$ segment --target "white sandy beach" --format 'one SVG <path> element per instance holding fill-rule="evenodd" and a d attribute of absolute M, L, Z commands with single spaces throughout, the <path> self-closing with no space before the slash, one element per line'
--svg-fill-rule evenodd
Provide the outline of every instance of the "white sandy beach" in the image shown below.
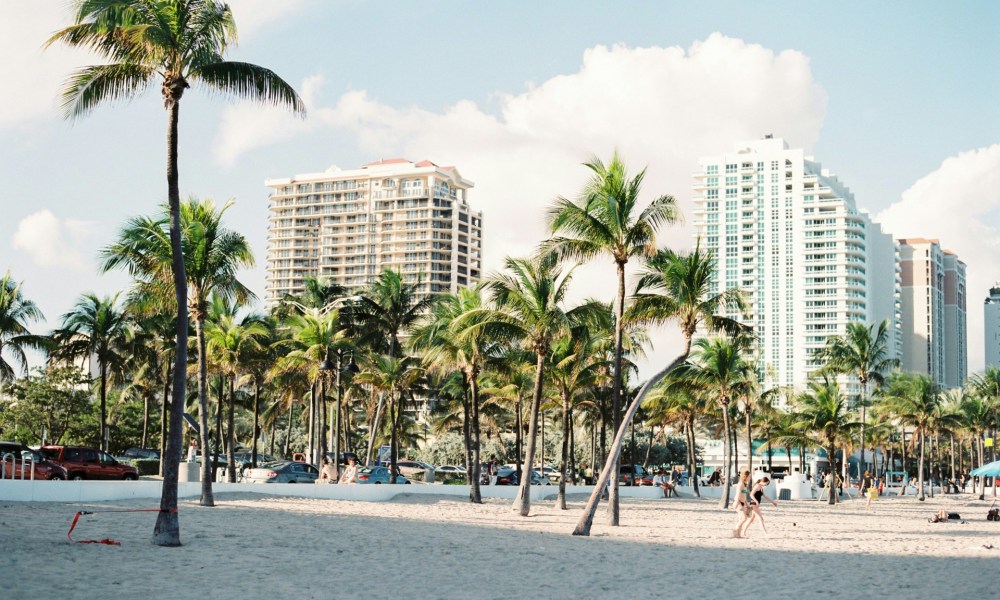
<path fill-rule="evenodd" d="M 447 497 L 406 495 L 381 503 L 271 497 L 247 493 L 218 495 L 216 508 L 204 508 L 187 499 L 180 506 L 182 548 L 160 548 L 150 544 L 154 513 L 107 513 L 84 516 L 73 533 L 75 539 L 113 538 L 122 545 L 70 544 L 65 536 L 75 511 L 157 507 L 154 500 L 78 504 L 0 502 L 0 597 L 13 599 L 116 598 L 709 598 L 736 595 L 763 598 L 859 597 L 952 598 L 995 598 L 995 570 L 1000 563 L 1000 524 L 984 519 L 990 501 L 980 502 L 967 495 L 938 497 L 921 504 L 912 498 L 879 499 L 874 515 L 865 513 L 863 500 L 848 501 L 832 508 L 814 501 L 779 502 L 779 507 L 764 506 L 769 536 L 754 525 L 749 539 L 730 538 L 735 513 L 718 509 L 715 501 L 689 499 L 623 500 L 621 528 L 606 527 L 603 503 L 590 538 L 570 536 L 586 498 L 573 497 L 569 511 L 554 510 L 552 502 L 536 503 L 529 518 L 515 516 L 508 500 L 488 500 L 480 506 Z M 941 508 L 962 513 L 966 524 L 930 524 L 926 518 Z"/>

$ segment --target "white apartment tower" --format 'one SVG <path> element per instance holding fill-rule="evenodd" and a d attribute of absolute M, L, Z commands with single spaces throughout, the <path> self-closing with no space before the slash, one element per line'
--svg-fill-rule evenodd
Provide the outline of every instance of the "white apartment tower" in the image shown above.
<path fill-rule="evenodd" d="M 989 296 L 985 299 L 984 310 L 985 367 L 1000 368 L 1000 282 L 998 282 L 990 289 Z"/>
<path fill-rule="evenodd" d="M 899 240 L 902 278 L 903 329 L 903 345 L 902 368 L 908 371 L 927 374 L 939 385 L 950 388 L 963 386 L 967 375 L 966 288 L 965 265 L 955 254 L 942 249 L 937 239 L 908 238 Z"/>
<path fill-rule="evenodd" d="M 333 167 L 325 172 L 265 181 L 270 193 L 266 290 L 268 302 L 274 303 L 286 295 L 303 292 L 305 277 L 319 277 L 352 289 L 372 283 L 381 271 L 391 268 L 400 272 L 406 281 L 417 285 L 419 292 L 427 294 L 450 292 L 477 283 L 481 276 L 482 214 L 469 208 L 467 193 L 474 183 L 463 178 L 455 167 L 441 167 L 429 161 L 414 162 L 403 159 L 386 159 L 346 171 Z"/>
<path fill-rule="evenodd" d="M 697 239 L 715 254 L 717 265 L 711 292 L 738 287 L 747 293 L 751 312 L 744 321 L 753 327 L 761 340 L 759 370 L 765 389 L 779 385 L 802 389 L 819 365 L 812 354 L 824 347 L 829 337 L 845 333 L 848 322 L 873 323 L 890 320 L 892 353 L 899 353 L 899 280 L 897 248 L 891 237 L 856 208 L 852 192 L 801 149 L 790 149 L 784 141 L 768 136 L 761 140 L 739 143 L 731 153 L 701 159 L 694 187 L 694 222 Z M 856 384 L 845 378 L 847 393 L 858 393 Z"/>

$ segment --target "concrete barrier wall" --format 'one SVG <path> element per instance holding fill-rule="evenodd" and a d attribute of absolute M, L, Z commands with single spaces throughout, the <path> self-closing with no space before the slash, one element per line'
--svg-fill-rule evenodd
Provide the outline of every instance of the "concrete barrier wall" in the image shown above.
<path fill-rule="evenodd" d="M 157 480 L 123 481 L 36 481 L 0 480 L 0 501 L 48 502 L 99 502 L 142 498 L 159 499 L 161 494 L 161 482 Z M 392 485 L 268 484 L 230 483 L 213 483 L 213 493 L 256 493 L 270 495 L 342 500 L 378 502 L 389 500 L 400 494 L 442 495 L 468 498 L 470 486 L 430 484 Z M 484 498 L 514 499 L 519 488 L 515 486 L 481 486 L 481 493 Z M 621 487 L 621 496 L 635 498 L 658 498 L 662 495 L 658 488 L 645 487 Z M 556 498 L 559 486 L 531 486 L 531 500 L 539 501 Z M 201 486 L 200 482 L 178 482 L 178 496 L 183 498 L 200 497 Z M 567 486 L 567 494 L 590 494 L 593 486 Z"/>

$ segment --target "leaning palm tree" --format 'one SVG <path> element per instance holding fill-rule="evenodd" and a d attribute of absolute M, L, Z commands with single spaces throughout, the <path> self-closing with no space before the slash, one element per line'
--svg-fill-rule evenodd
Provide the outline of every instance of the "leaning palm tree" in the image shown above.
<path fill-rule="evenodd" d="M 194 81 L 216 91 L 272 105 L 289 107 L 297 113 L 304 114 L 304 104 L 292 87 L 270 70 L 250 63 L 226 61 L 224 55 L 237 38 L 236 26 L 229 5 L 213 0 L 122 0 L 113 2 L 104 0 L 74 0 L 75 17 L 74 24 L 53 34 L 47 44 L 62 42 L 72 46 L 89 48 L 108 61 L 104 64 L 82 68 L 71 76 L 63 93 L 63 106 L 68 118 L 79 118 L 105 102 L 130 99 L 158 81 L 168 119 L 167 146 L 167 174 L 170 254 L 178 319 L 170 432 L 161 499 L 161 510 L 154 529 L 153 543 L 164 546 L 180 546 L 177 506 L 177 478 L 181 449 L 182 412 L 186 389 L 185 373 L 187 342 L 187 284 L 181 238 L 178 162 L 178 128 L 180 99 Z"/>
<path fill-rule="evenodd" d="M 127 334 L 131 320 L 119 304 L 117 294 L 102 299 L 91 292 L 82 296 L 71 311 L 62 316 L 61 328 L 53 333 L 55 345 L 52 358 L 70 360 L 97 360 L 100 408 L 99 438 L 101 450 L 108 452 L 107 412 L 106 404 L 108 380 L 121 381 Z"/>
<path fill-rule="evenodd" d="M 691 254 L 683 255 L 666 250 L 659 252 L 648 261 L 637 285 L 637 290 L 625 321 L 635 325 L 655 325 L 675 322 L 680 326 L 685 339 L 684 352 L 669 365 L 650 378 L 639 391 L 629 406 L 613 443 L 610 455 L 616 461 L 620 452 L 625 430 L 646 395 L 659 381 L 687 359 L 695 332 L 701 328 L 710 333 L 721 332 L 734 337 L 751 329 L 725 313 L 737 314 L 745 312 L 746 305 L 742 294 L 737 290 L 726 290 L 721 293 L 713 293 L 710 288 L 714 278 L 715 260 L 710 252 L 702 252 L 699 244 Z M 617 478 L 616 464 L 608 460 L 598 479 L 598 487 L 593 491 L 582 516 L 573 532 L 574 535 L 589 535 L 603 485 L 612 477 Z"/>
<path fill-rule="evenodd" d="M 626 267 L 631 258 L 652 256 L 656 249 L 656 233 L 660 226 L 676 222 L 680 217 L 674 197 L 667 195 L 659 196 L 640 212 L 638 206 L 641 189 L 646 173 L 645 168 L 632 178 L 616 150 L 607 166 L 596 156 L 584 164 L 593 174 L 575 202 L 560 196 L 549 211 L 549 224 L 553 234 L 564 234 L 545 243 L 562 257 L 577 260 L 590 260 L 599 256 L 609 256 L 615 264 L 617 277 L 617 293 L 614 306 L 616 319 L 612 395 L 612 421 L 616 430 L 619 424 L 622 389 L 623 334 L 626 293 L 625 285 Z M 611 481 L 609 523 L 614 526 L 619 526 L 618 476 Z"/>
<path fill-rule="evenodd" d="M 866 327 L 863 323 L 857 322 L 848 323 L 845 335 L 830 337 L 818 357 L 826 360 L 826 368 L 836 373 L 848 374 L 857 378 L 861 388 L 859 402 L 861 409 L 861 448 L 862 472 L 866 464 L 865 453 L 865 439 L 866 409 L 869 403 L 868 390 L 869 381 L 880 387 L 884 381 L 884 374 L 899 365 L 898 359 L 888 356 L 891 330 L 888 319 L 876 325 Z"/>
<path fill-rule="evenodd" d="M 28 371 L 27 350 L 45 350 L 48 345 L 48 338 L 30 333 L 28 326 L 31 322 L 43 320 L 44 316 L 35 303 L 24 297 L 21 284 L 13 280 L 9 271 L 0 278 L 0 383 L 14 379 L 16 375 L 16 366 L 25 376 Z M 4 358 L 4 353 L 9 353 L 14 363 L 13 365 Z"/>
<path fill-rule="evenodd" d="M 222 220 L 226 210 L 234 203 L 231 199 L 219 209 L 212 200 L 191 198 L 180 205 L 180 221 L 184 268 L 188 289 L 185 293 L 188 311 L 195 324 L 198 362 L 197 366 L 198 380 L 199 418 L 202 459 L 202 481 L 201 506 L 214 506 L 211 476 L 212 466 L 209 454 L 207 395 L 207 354 L 204 331 L 208 299 L 213 292 L 223 299 L 243 303 L 254 297 L 251 291 L 237 279 L 237 270 L 255 264 L 249 244 L 243 235 L 225 227 Z M 172 243 L 169 239 L 170 218 L 165 214 L 156 218 L 140 217 L 130 219 L 119 233 L 118 240 L 102 251 L 103 270 L 124 269 L 137 280 L 137 296 L 168 298 L 175 272 L 172 267 Z M 174 427 L 174 415 L 171 413 L 170 436 L 180 435 L 180 422 Z M 179 399 L 174 395 L 172 410 L 183 410 L 183 398 Z M 173 451 L 168 441 L 168 454 L 179 451 L 180 440 Z M 182 379 L 187 365 L 180 365 Z M 178 383 L 175 371 L 174 392 Z"/>
<path fill-rule="evenodd" d="M 886 412 L 896 417 L 902 424 L 914 426 L 914 442 L 919 442 L 918 479 L 918 498 L 921 502 L 925 499 L 924 486 L 924 465 L 926 438 L 939 414 L 941 406 L 941 400 L 938 387 L 929 376 L 922 374 L 902 373 L 891 378 L 883 396 L 883 407 Z"/>

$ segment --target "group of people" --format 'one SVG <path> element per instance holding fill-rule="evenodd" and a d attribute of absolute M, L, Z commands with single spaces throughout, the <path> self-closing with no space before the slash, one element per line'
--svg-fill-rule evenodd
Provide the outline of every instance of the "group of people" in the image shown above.
<path fill-rule="evenodd" d="M 348 455 L 347 460 L 348 463 L 341 475 L 335 460 L 328 458 L 324 459 L 319 478 L 320 483 L 335 484 L 357 484 L 357 471 L 356 458 Z"/>
<path fill-rule="evenodd" d="M 766 495 L 765 490 L 771 480 L 765 476 L 751 483 L 751 474 L 749 470 L 743 470 L 739 477 L 735 507 L 739 520 L 737 526 L 733 531 L 733 537 L 739 538 L 748 537 L 749 525 L 758 520 L 765 536 L 767 533 L 760 507 L 763 500 L 769 501 L 773 506 L 777 506 L 776 501 Z"/>

